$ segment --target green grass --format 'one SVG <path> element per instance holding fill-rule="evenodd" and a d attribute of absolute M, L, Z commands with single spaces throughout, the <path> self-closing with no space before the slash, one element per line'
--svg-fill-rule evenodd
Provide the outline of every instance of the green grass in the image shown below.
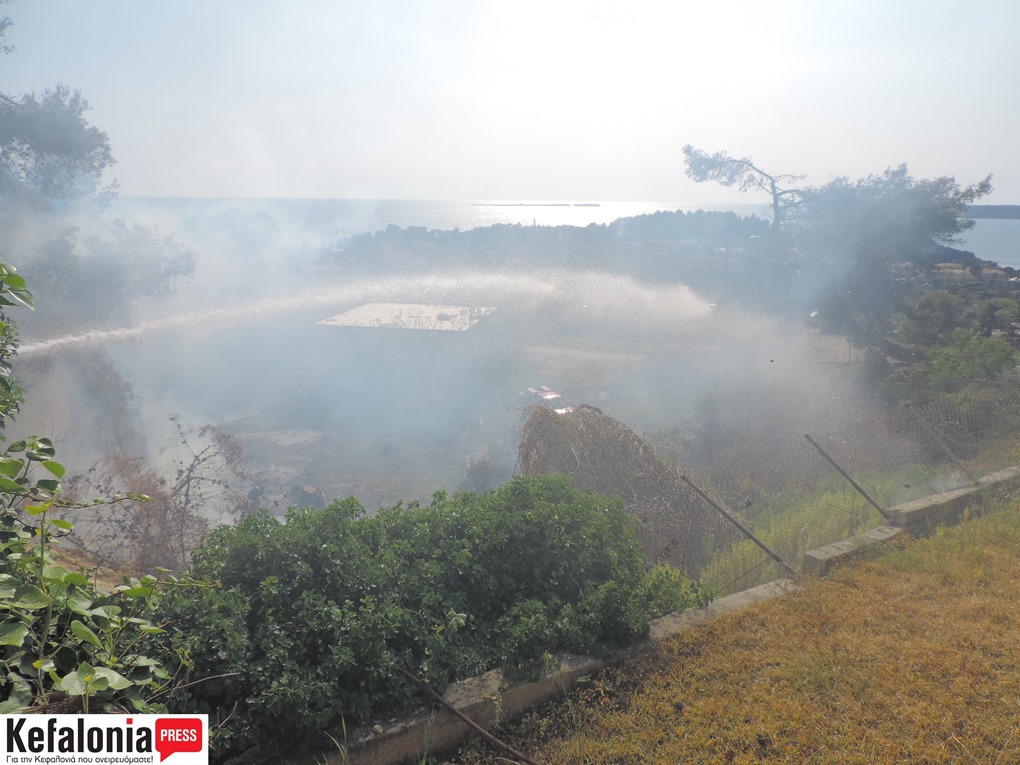
<path fill-rule="evenodd" d="M 865 499 L 840 477 L 834 476 L 819 487 L 765 498 L 764 508 L 747 519 L 751 528 L 767 545 L 799 570 L 805 552 L 851 537 L 887 523 L 886 519 Z M 716 552 L 699 577 L 710 591 L 720 594 L 731 593 L 785 576 L 787 572 L 771 561 L 761 549 L 748 539 L 741 539 L 732 545 Z M 929 495 L 945 488 L 969 485 L 966 479 L 952 473 L 947 468 L 937 469 L 922 464 L 891 471 L 879 472 L 858 476 L 858 480 L 884 509 Z"/>

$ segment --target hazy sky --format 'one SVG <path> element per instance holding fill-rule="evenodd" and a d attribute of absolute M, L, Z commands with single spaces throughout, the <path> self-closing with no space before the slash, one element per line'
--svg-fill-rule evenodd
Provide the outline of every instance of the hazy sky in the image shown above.
<path fill-rule="evenodd" d="M 91 101 L 91 122 L 108 133 L 117 162 L 113 172 L 124 195 L 272 196 L 435 199 L 535 199 L 667 201 L 680 203 L 757 202 L 757 197 L 685 179 L 680 148 L 685 144 L 750 157 L 770 171 L 807 174 L 806 183 L 821 184 L 836 176 L 860 177 L 906 162 L 916 177 L 951 175 L 968 184 L 994 173 L 992 203 L 1020 203 L 1020 3 L 1015 0 L 793 0 L 610 2 L 575 0 L 243 0 L 101 0 L 18 0 L 0 9 L 15 22 L 6 36 L 17 52 L 1 58 L 3 92 L 38 91 L 63 81 Z"/>

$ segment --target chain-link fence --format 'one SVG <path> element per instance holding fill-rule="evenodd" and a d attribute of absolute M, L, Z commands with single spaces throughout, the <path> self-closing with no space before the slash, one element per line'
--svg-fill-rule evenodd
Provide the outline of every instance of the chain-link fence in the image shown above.
<path fill-rule="evenodd" d="M 801 566 L 805 552 L 886 524 L 889 508 L 943 491 L 975 484 L 981 476 L 1020 462 L 1020 403 L 1009 389 L 943 396 L 921 406 L 890 408 L 832 374 L 822 396 L 807 382 L 790 381 L 777 397 L 774 389 L 756 396 L 754 391 L 708 397 L 682 428 L 665 428 L 646 437 L 591 405 L 556 411 L 540 406 L 527 411 L 521 430 L 518 469 L 525 474 L 570 473 L 579 488 L 623 499 L 629 514 L 639 522 L 638 535 L 651 562 L 669 562 L 702 581 L 718 594 L 727 594 L 788 575 Z"/>
<path fill-rule="evenodd" d="M 980 394 L 945 396 L 922 406 L 904 407 L 896 412 L 850 418 L 841 429 L 803 434 L 796 438 L 739 444 L 691 477 L 725 509 L 731 511 L 764 546 L 798 569 L 806 551 L 852 536 L 887 522 L 885 511 L 894 506 L 946 490 L 974 485 L 981 476 L 1020 462 L 1020 431 L 1003 412 L 1001 398 Z M 787 575 L 788 571 L 743 532 L 735 542 L 718 547 L 699 577 L 719 594 L 727 594 Z M 716 512 L 706 501 L 705 512 Z"/>

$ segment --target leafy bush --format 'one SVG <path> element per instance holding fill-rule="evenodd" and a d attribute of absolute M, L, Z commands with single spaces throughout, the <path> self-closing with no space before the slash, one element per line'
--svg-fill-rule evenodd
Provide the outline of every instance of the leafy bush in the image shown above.
<path fill-rule="evenodd" d="M 54 544 L 74 530 L 65 516 L 68 509 L 119 501 L 121 496 L 84 504 L 69 502 L 60 496 L 65 467 L 54 459 L 55 449 L 50 439 L 34 437 L 10 443 L 0 455 L 0 690 L 0 714 L 48 703 L 52 691 L 79 699 L 81 708 L 87 712 L 93 698 L 145 712 L 159 709 L 151 700 L 161 685 L 171 679 L 158 661 L 142 654 L 139 649 L 146 635 L 163 631 L 142 617 L 156 599 L 155 579 L 134 580 L 109 593 L 98 588 L 82 570 L 72 571 L 57 564 L 52 552 Z M 33 307 L 33 296 L 14 267 L 0 262 L 0 432 L 15 415 L 22 400 L 22 388 L 11 375 L 10 359 L 17 353 L 16 328 L 3 311 L 10 306 Z"/>
<path fill-rule="evenodd" d="M 280 734 L 308 745 L 327 743 L 321 732 L 421 703 L 418 691 L 401 678 L 398 667 L 410 670 L 440 690 L 455 679 L 500 666 L 513 676 L 527 675 L 546 667 L 555 651 L 600 652 L 644 636 L 653 600 L 681 607 L 692 587 L 681 577 L 670 579 L 657 570 L 652 584 L 645 584 L 645 560 L 621 502 L 575 491 L 565 477 L 519 478 L 487 494 L 436 495 L 428 506 L 398 504 L 370 518 L 353 498 L 320 509 L 291 510 L 284 524 L 262 514 L 212 532 L 193 554 L 193 574 L 223 587 L 168 594 L 161 603 L 160 620 L 168 621 L 168 641 L 190 659 L 192 677 L 219 676 L 211 682 L 198 682 L 173 695 L 171 708 L 210 713 L 213 724 L 228 718 L 215 741 L 216 757 Z"/>
<path fill-rule="evenodd" d="M 710 599 L 709 592 L 703 585 L 689 579 L 678 569 L 668 564 L 658 564 L 645 575 L 640 588 L 642 601 L 646 602 L 652 618 L 683 611 L 695 604 L 702 606 L 707 605 Z"/>
<path fill-rule="evenodd" d="M 1016 353 L 1008 341 L 1001 337 L 982 338 L 976 331 L 958 327 L 949 333 L 947 345 L 933 350 L 931 380 L 941 388 L 947 390 L 957 390 L 969 383 L 993 380 L 1002 375 L 1016 363 Z"/>
<path fill-rule="evenodd" d="M 51 690 L 80 699 L 82 709 L 88 713 L 91 698 L 113 702 L 141 712 L 157 709 L 149 699 L 170 678 L 158 661 L 140 652 L 145 635 L 160 633 L 161 629 L 142 617 L 156 597 L 155 578 L 130 582 L 110 592 L 103 591 L 81 571 L 72 571 L 57 564 L 51 550 L 61 535 L 69 534 L 73 528 L 60 511 L 66 510 L 59 497 L 64 467 L 53 459 L 55 451 L 50 439 L 32 438 L 10 444 L 0 459 L 0 629 L 0 661 L 4 677 L 0 714 L 48 702 Z M 46 477 L 35 478 L 35 468 L 44 469 Z"/>

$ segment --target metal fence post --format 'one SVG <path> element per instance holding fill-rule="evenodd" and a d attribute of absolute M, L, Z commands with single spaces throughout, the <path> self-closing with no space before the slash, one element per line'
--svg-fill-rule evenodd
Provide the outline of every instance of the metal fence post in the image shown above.
<path fill-rule="evenodd" d="M 691 487 L 695 492 L 711 505 L 750 539 L 792 575 L 797 576 L 799 572 L 772 550 L 741 522 L 733 513 L 729 511 L 717 500 L 712 497 L 686 476 L 681 476 L 681 480 Z"/>
<path fill-rule="evenodd" d="M 828 453 L 808 434 L 805 438 L 850 484 L 860 494 L 887 520 L 891 520 L 891 514 L 879 505 Z"/>

